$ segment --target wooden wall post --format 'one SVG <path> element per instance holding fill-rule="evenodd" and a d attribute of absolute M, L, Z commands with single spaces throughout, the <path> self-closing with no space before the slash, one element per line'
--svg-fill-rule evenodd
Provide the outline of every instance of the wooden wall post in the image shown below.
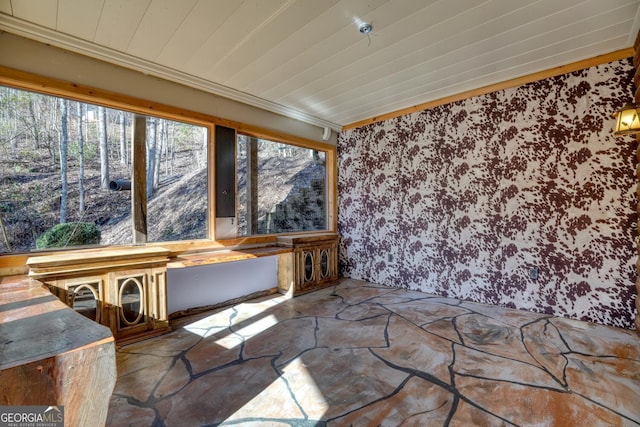
<path fill-rule="evenodd" d="M 247 189 L 247 226 L 249 235 L 253 235 L 258 233 L 258 143 L 257 138 L 250 137 L 249 140 L 247 156 L 247 177 L 246 181 Z"/>
<path fill-rule="evenodd" d="M 132 156 L 132 174 L 131 197 L 131 206 L 133 230 L 133 244 L 147 243 L 147 203 L 146 180 L 146 116 L 135 114 L 133 121 Z"/>

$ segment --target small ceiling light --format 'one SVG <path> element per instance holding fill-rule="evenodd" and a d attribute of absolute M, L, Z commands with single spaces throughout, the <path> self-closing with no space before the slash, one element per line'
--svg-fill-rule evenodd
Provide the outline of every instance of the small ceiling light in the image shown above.
<path fill-rule="evenodd" d="M 634 104 L 627 104 L 615 113 L 613 115 L 616 120 L 616 124 L 614 132 L 616 136 L 640 133 L 640 107 Z"/>
<path fill-rule="evenodd" d="M 367 23 L 362 23 L 359 28 L 359 30 L 362 34 L 366 34 L 366 35 L 370 34 L 373 28 L 371 24 Z"/>

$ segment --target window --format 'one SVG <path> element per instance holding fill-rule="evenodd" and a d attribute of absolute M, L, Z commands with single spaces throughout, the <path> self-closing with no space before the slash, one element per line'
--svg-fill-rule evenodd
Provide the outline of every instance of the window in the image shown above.
<path fill-rule="evenodd" d="M 216 131 L 216 193 L 216 235 L 218 239 L 270 234 L 308 232 L 328 229 L 327 152 L 318 148 L 310 148 L 236 132 L 232 129 L 217 126 Z"/>
<path fill-rule="evenodd" d="M 335 230 L 335 200 L 336 150 L 334 146 L 148 101 L 7 69 L 0 76 L 0 254 L 15 254 L 63 248 L 96 247 L 156 243 L 175 252 L 249 244 L 268 244 L 274 242 L 277 234 Z"/>
<path fill-rule="evenodd" d="M 208 185 L 207 163 L 208 131 L 206 127 L 149 116 L 141 122 L 144 145 L 141 158 L 132 158 L 134 113 L 6 87 L 0 87 L 0 253 L 28 252 L 37 249 L 63 248 L 72 246 L 117 245 L 142 243 L 134 238 L 132 210 L 132 171 L 138 168 L 145 178 L 146 200 L 135 200 L 138 205 L 142 203 L 146 221 L 146 242 L 158 242 L 203 239 L 208 237 Z"/>
<path fill-rule="evenodd" d="M 238 186 L 238 236 L 292 232 L 305 232 L 327 229 L 326 212 L 326 152 L 238 134 L 237 141 L 238 170 L 237 174 Z"/>

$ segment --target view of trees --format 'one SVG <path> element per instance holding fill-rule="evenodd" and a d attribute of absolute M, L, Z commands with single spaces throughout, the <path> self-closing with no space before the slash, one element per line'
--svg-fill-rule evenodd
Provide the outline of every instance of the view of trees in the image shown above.
<path fill-rule="evenodd" d="M 326 229 L 326 153 L 303 147 L 298 147 L 274 141 L 238 135 L 237 142 L 237 185 L 238 195 L 237 218 L 238 235 L 243 236 L 258 234 L 310 231 Z M 255 151 L 253 163 L 250 155 L 252 144 Z"/>
<path fill-rule="evenodd" d="M 0 253 L 19 253 L 41 249 L 99 245 L 104 246 L 133 244 L 133 228 L 131 188 L 132 166 L 133 113 L 81 102 L 0 86 Z M 235 181 L 237 189 L 235 228 L 238 236 L 326 229 L 326 152 L 238 134 L 237 140 Z M 146 116 L 146 162 L 144 166 L 147 193 L 146 216 L 148 242 L 182 241 L 208 238 L 208 132 L 206 127 Z"/>
<path fill-rule="evenodd" d="M 111 191 L 110 184 L 115 180 L 129 182 L 131 178 L 131 139 L 132 113 L 6 87 L 0 87 L 0 252 L 27 252 L 35 249 L 37 238 L 58 224 L 70 224 L 73 229 L 86 229 L 88 223 L 100 232 L 102 244 L 131 244 L 130 216 L 131 202 L 129 191 Z M 148 116 L 147 121 L 146 161 L 149 232 L 149 241 L 179 240 L 183 238 L 205 238 L 207 234 L 206 216 L 207 202 L 207 129 L 202 127 Z M 191 206 L 196 221 L 190 220 L 186 234 L 181 231 L 180 218 L 169 218 L 169 223 L 160 210 L 172 208 L 156 198 L 174 193 L 186 185 L 191 189 L 189 195 L 197 206 Z M 200 188 L 192 186 L 200 178 Z"/>

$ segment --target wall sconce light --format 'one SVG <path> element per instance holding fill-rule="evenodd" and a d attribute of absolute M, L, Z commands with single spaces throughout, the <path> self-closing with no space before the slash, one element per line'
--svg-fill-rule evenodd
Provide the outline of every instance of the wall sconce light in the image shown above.
<path fill-rule="evenodd" d="M 627 104 L 615 113 L 612 116 L 617 119 L 614 133 L 616 136 L 640 133 L 640 106 L 633 104 Z"/>

